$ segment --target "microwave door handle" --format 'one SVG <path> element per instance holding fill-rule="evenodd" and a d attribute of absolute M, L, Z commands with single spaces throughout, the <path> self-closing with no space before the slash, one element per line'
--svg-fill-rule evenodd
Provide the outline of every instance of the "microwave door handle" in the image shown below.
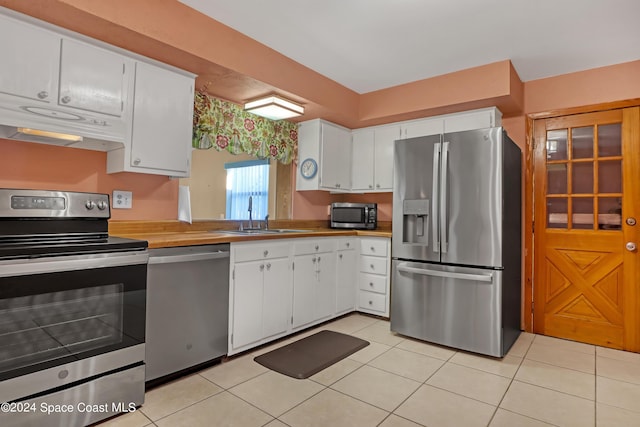
<path fill-rule="evenodd" d="M 449 230 L 449 214 L 448 203 L 449 199 L 448 190 L 448 182 L 449 150 L 449 142 L 443 142 L 442 155 L 441 183 L 440 202 L 440 221 L 441 231 L 440 229 L 441 249 L 441 253 L 447 253 L 449 240 L 448 236 Z"/>
<path fill-rule="evenodd" d="M 433 248 L 434 252 L 440 252 L 439 227 L 439 209 L 438 205 L 439 201 L 439 171 L 440 163 L 441 145 L 439 142 L 434 144 L 432 180 L 432 224 Z"/>

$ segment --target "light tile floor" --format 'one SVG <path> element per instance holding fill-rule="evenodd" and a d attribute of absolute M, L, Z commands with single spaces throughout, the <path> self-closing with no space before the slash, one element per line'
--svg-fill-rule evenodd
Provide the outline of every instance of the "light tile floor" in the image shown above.
<path fill-rule="evenodd" d="M 390 332 L 389 322 L 358 314 L 353 314 L 269 346 L 233 358 L 223 363 L 148 391 L 145 404 L 136 412 L 116 417 L 100 425 L 104 427 L 180 426 L 299 427 L 379 426 L 384 427 L 467 427 L 480 426 L 503 427 L 533 426 L 624 427 L 640 426 L 640 355 L 526 333 L 522 333 L 507 356 L 501 360 L 450 349 L 399 336 Z M 255 356 L 324 329 L 347 333 L 369 340 L 371 345 L 306 380 L 296 380 L 271 371 L 254 362 Z"/>

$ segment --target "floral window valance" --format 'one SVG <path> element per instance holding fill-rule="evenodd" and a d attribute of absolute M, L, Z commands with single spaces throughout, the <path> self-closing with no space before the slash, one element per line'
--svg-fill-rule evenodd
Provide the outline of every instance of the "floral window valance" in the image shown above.
<path fill-rule="evenodd" d="M 270 158 L 275 159 L 284 164 L 292 163 L 297 151 L 297 124 L 284 120 L 274 121 L 246 112 L 238 105 L 212 97 L 202 92 L 195 93 L 194 113 L 193 147 L 199 149 L 214 148 L 219 151 L 227 151 L 233 154 L 246 153 L 262 159 Z"/>

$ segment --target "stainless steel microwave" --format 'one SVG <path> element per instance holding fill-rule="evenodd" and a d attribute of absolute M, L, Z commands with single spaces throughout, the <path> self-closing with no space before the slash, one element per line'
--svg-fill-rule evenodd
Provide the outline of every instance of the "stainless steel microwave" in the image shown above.
<path fill-rule="evenodd" d="M 377 225 L 377 204 L 353 203 L 331 203 L 331 217 L 330 228 L 361 229 L 376 229 Z"/>

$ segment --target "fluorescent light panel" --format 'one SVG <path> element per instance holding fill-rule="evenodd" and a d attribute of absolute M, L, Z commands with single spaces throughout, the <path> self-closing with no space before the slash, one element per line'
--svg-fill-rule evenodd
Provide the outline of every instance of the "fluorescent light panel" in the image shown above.
<path fill-rule="evenodd" d="M 250 112 L 257 115 L 274 120 L 280 120 L 298 116 L 304 114 L 304 107 L 301 106 L 276 96 L 270 96 L 259 99 L 246 103 L 244 107 L 246 111 Z"/>
<path fill-rule="evenodd" d="M 83 140 L 82 136 L 61 133 L 45 131 L 41 130 L 26 128 L 17 128 L 17 131 L 23 134 L 57 139 L 75 142 L 78 142 Z"/>

